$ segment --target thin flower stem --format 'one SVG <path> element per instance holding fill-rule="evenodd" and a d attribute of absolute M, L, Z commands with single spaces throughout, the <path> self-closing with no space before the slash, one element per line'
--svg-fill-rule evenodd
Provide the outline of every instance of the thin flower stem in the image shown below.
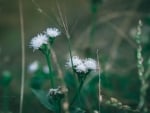
<path fill-rule="evenodd" d="M 52 70 L 51 63 L 51 58 L 50 60 L 51 56 L 50 58 L 51 54 L 50 52 L 47 52 L 45 55 L 47 62 L 49 70 L 49 76 L 51 87 L 54 87 L 54 83 Z"/>
<path fill-rule="evenodd" d="M 72 57 L 71 47 L 70 38 L 71 38 L 68 30 L 67 21 L 64 21 L 63 17 L 59 4 L 57 3 L 58 12 L 63 25 L 66 35 L 67 41 L 68 39 L 68 43 L 69 53 L 71 58 L 72 70 L 74 74 L 73 64 Z M 66 24 L 65 25 L 65 23 L 66 23 Z"/>
<path fill-rule="evenodd" d="M 85 80 L 81 81 L 78 89 L 76 93 L 76 94 L 71 102 L 70 106 L 74 105 L 73 104 L 80 94 L 80 92 L 84 82 L 84 81 Z"/>

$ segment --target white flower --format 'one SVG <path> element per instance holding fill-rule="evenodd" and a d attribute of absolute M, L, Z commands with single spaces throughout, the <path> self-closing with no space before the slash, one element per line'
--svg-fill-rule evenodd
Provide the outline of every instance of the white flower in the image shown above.
<path fill-rule="evenodd" d="M 51 96 L 63 95 L 64 94 L 69 91 L 68 90 L 66 87 L 60 87 L 60 86 L 57 88 L 53 88 L 49 89 L 48 96 L 50 95 Z"/>
<path fill-rule="evenodd" d="M 48 74 L 49 73 L 49 69 L 48 66 L 44 66 L 43 69 L 44 73 Z"/>
<path fill-rule="evenodd" d="M 37 61 L 35 61 L 28 66 L 28 71 L 31 73 L 33 73 L 38 70 L 39 66 L 39 62 Z"/>
<path fill-rule="evenodd" d="M 71 63 L 71 58 L 69 59 L 68 60 L 66 64 L 66 67 L 71 68 L 72 66 L 72 62 L 74 64 L 73 65 L 75 68 L 78 64 L 79 65 L 83 63 L 81 59 L 77 56 L 73 56 L 72 59 L 72 61 Z"/>
<path fill-rule="evenodd" d="M 86 67 L 83 63 L 80 64 L 75 67 L 76 72 L 81 73 L 87 73 L 88 71 Z"/>
<path fill-rule="evenodd" d="M 49 89 L 48 95 L 56 95 L 58 93 L 58 89 L 50 88 L 52 89 Z"/>
<path fill-rule="evenodd" d="M 97 64 L 95 60 L 91 58 L 88 58 L 83 60 L 81 59 L 77 56 L 73 56 L 72 58 L 73 66 L 74 70 L 78 73 L 86 73 L 91 70 L 96 70 L 97 68 Z M 70 68 L 72 67 L 71 58 L 70 58 L 66 64 L 67 67 Z"/>
<path fill-rule="evenodd" d="M 47 33 L 45 34 L 52 38 L 59 36 L 61 33 L 57 28 L 47 28 L 45 33 Z"/>
<path fill-rule="evenodd" d="M 97 68 L 97 64 L 95 60 L 91 58 L 88 58 L 84 60 L 84 64 L 88 70 L 96 70 Z"/>
<path fill-rule="evenodd" d="M 32 39 L 30 43 L 30 46 L 33 47 L 34 50 L 36 50 L 40 48 L 43 44 L 48 44 L 48 40 L 47 36 L 42 34 L 39 34 L 33 38 Z"/>

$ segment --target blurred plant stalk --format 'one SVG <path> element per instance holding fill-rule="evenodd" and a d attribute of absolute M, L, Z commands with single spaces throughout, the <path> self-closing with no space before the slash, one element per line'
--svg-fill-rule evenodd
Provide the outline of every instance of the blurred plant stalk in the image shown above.
<path fill-rule="evenodd" d="M 139 23 L 137 27 L 136 42 L 138 46 L 137 49 L 137 62 L 138 72 L 140 83 L 141 81 L 140 96 L 138 106 L 138 108 L 141 112 L 146 113 L 147 113 L 148 109 L 146 103 L 146 92 L 148 88 L 147 78 L 144 73 L 144 67 L 143 62 L 144 60 L 142 54 L 142 46 L 141 42 L 142 36 L 141 37 L 142 32 L 141 30 L 142 26 L 142 22 L 143 21 L 139 20 Z"/>

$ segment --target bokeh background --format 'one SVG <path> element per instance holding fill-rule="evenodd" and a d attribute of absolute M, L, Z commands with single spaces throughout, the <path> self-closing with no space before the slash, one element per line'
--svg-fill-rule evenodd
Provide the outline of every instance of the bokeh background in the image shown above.
<path fill-rule="evenodd" d="M 149 68 L 148 67 L 148 61 L 150 54 L 150 0 L 92 0 L 76 0 L 23 0 L 23 14 L 25 34 L 26 69 L 25 86 L 25 90 L 24 113 L 41 112 L 46 112 L 46 110 L 36 99 L 30 90 L 29 83 L 32 75 L 28 73 L 28 65 L 35 60 L 39 61 L 43 65 L 47 65 L 45 60 L 39 51 L 33 52 L 32 48 L 29 47 L 29 45 L 31 38 L 42 32 L 44 30 L 49 27 L 57 27 L 62 31 L 62 35 L 58 37 L 53 47 L 55 51 L 59 64 L 64 74 L 66 72 L 65 65 L 66 60 L 68 55 L 68 49 L 67 40 L 64 29 L 63 29 L 59 14 L 58 7 L 59 6 L 63 16 L 67 23 L 68 28 L 71 38 L 71 42 L 72 50 L 74 55 L 78 55 L 82 57 L 91 57 L 96 59 L 96 50 L 99 49 L 100 51 L 100 60 L 103 71 L 104 71 L 102 79 L 102 92 L 105 97 L 113 97 L 117 98 L 121 101 L 134 107 L 136 106 L 139 98 L 139 92 L 140 82 L 138 78 L 137 67 L 136 55 L 136 51 L 137 45 L 134 39 L 136 34 L 136 28 L 139 20 L 142 20 L 143 24 L 142 31 L 142 40 L 144 63 L 145 69 Z M 19 102 L 21 75 L 21 32 L 20 28 L 19 5 L 19 1 L 15 0 L 0 0 L 0 76 L 6 70 L 10 72 L 12 76 L 12 80 L 10 86 L 8 95 L 10 103 L 10 112 L 17 113 L 19 109 Z M 3 100 L 3 94 L 4 88 L 0 85 L 0 101 Z M 148 96 L 150 93 L 150 87 L 147 92 L 147 102 L 150 108 L 150 97 Z M 0 102 L 0 112 L 2 108 L 2 102 Z M 32 99 L 34 100 L 32 102 L 28 101 Z M 95 108 L 91 106 L 92 109 L 97 109 Z"/>

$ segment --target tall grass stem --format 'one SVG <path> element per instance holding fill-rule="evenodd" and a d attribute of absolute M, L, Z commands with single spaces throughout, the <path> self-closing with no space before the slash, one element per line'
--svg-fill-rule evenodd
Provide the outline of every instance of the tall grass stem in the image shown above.
<path fill-rule="evenodd" d="M 22 113 L 23 111 L 23 106 L 24 92 L 24 88 L 25 74 L 25 40 L 24 25 L 23 10 L 23 5 L 22 0 L 19 0 L 19 9 L 20 21 L 21 35 L 21 52 L 22 58 L 21 73 L 21 83 L 20 98 L 20 102 L 19 113 Z"/>

